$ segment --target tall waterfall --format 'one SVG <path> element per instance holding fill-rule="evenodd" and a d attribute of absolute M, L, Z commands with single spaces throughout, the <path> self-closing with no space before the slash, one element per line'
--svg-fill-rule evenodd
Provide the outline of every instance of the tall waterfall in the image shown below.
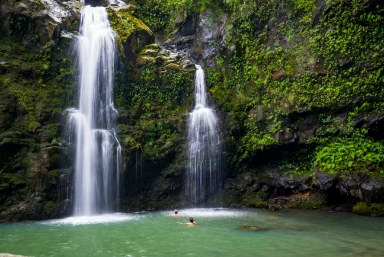
<path fill-rule="evenodd" d="M 112 206 L 117 206 L 119 197 L 119 167 L 121 148 L 116 136 L 115 131 L 117 112 L 113 104 L 113 82 L 115 58 L 115 42 L 114 33 L 108 20 L 108 16 L 105 8 L 85 6 L 82 10 L 81 15 L 80 35 L 77 44 L 79 97 L 78 109 L 69 109 L 69 122 L 76 147 L 76 151 L 74 163 L 74 216 L 91 215 L 108 212 L 113 210 Z"/>
<path fill-rule="evenodd" d="M 193 111 L 189 114 L 188 127 L 188 154 L 189 162 L 186 181 L 186 194 L 189 195 L 191 202 L 195 205 L 201 205 L 209 201 L 217 201 L 218 195 L 221 185 L 221 152 L 220 139 L 218 125 L 218 119 L 213 110 L 207 106 L 204 70 L 198 65 L 196 65 L 195 88 L 195 106 Z"/>

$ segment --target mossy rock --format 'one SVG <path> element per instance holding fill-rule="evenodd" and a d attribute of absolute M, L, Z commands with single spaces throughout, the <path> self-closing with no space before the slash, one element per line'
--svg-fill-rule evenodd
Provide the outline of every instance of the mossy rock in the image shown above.
<path fill-rule="evenodd" d="M 158 44 L 150 44 L 148 45 L 144 48 L 152 50 L 156 50 L 156 52 L 158 52 L 162 49 L 161 48 Z"/>
<path fill-rule="evenodd" d="M 44 207 L 44 211 L 47 217 L 48 215 L 48 217 L 51 216 L 53 214 L 56 208 L 56 203 L 52 201 L 50 201 L 46 203 Z"/>
<path fill-rule="evenodd" d="M 156 57 L 157 56 L 159 51 L 158 50 L 150 49 L 144 48 L 146 49 L 143 49 L 140 53 L 140 55 L 145 55 L 153 57 Z"/>
<path fill-rule="evenodd" d="M 168 70 L 176 71 L 180 71 L 181 69 L 180 65 L 179 65 L 175 63 L 171 63 L 167 65 L 164 67 Z"/>
<path fill-rule="evenodd" d="M 355 205 L 354 205 L 352 209 L 353 213 L 360 215 L 371 216 L 377 216 L 381 217 L 384 216 L 384 204 L 382 203 L 375 203 L 368 205 L 368 204 L 364 202 L 360 202 Z"/>
<path fill-rule="evenodd" d="M 117 43 L 121 54 L 126 57 L 131 57 L 135 54 L 139 52 L 144 46 L 154 43 L 154 36 L 151 30 L 140 20 L 132 15 L 131 8 L 128 6 L 120 8 L 114 8 L 110 6 L 107 9 L 111 25 L 117 35 Z"/>
<path fill-rule="evenodd" d="M 10 184 L 5 182 L 1 182 L 3 183 L 0 183 L 0 191 L 3 190 L 10 188 Z"/>
<path fill-rule="evenodd" d="M 143 56 L 139 55 L 136 60 L 136 63 L 138 67 L 141 67 L 147 65 L 152 64 L 156 61 L 155 60 L 153 57 Z"/>

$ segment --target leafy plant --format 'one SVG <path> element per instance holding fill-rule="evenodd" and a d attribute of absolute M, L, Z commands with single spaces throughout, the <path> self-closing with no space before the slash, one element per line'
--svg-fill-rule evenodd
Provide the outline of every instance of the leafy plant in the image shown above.
<path fill-rule="evenodd" d="M 358 136 L 350 138 L 339 138 L 327 145 L 323 147 L 316 153 L 315 168 L 320 171 L 332 174 L 346 174 L 350 172 L 360 172 L 367 173 L 372 175 L 378 172 L 383 173 L 384 163 L 384 147 L 383 142 L 375 142 L 370 139 Z"/>

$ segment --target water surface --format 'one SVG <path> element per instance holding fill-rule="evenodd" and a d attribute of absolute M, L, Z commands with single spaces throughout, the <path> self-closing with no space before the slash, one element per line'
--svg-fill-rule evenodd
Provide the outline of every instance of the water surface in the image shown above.
<path fill-rule="evenodd" d="M 173 212 L 147 212 L 131 214 L 123 214 L 105 215 L 90 217 L 70 218 L 52 221 L 4 224 L 0 225 L 0 252 L 4 252 L 32 256 L 137 256 L 294 256 L 370 256 L 384 256 L 384 218 L 364 217 L 346 213 L 333 213 L 309 211 L 287 211 L 273 212 L 262 210 L 249 210 L 245 211 L 222 209 L 188 209 L 179 211 L 179 216 L 169 215 Z M 261 226 L 266 229 L 261 231 L 250 231 L 239 229 L 243 225 Z M 198 224 L 192 227 L 183 223 L 187 223 L 191 215 Z"/>

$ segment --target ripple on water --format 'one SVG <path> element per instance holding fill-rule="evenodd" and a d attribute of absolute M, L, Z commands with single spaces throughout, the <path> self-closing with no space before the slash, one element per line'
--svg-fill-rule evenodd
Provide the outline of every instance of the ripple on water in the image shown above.
<path fill-rule="evenodd" d="M 62 219 L 53 220 L 42 222 L 42 224 L 49 225 L 86 225 L 91 224 L 112 223 L 121 222 L 136 219 L 138 218 L 131 215 L 120 213 L 115 213 L 113 214 L 108 214 L 89 216 L 75 216 Z"/>

